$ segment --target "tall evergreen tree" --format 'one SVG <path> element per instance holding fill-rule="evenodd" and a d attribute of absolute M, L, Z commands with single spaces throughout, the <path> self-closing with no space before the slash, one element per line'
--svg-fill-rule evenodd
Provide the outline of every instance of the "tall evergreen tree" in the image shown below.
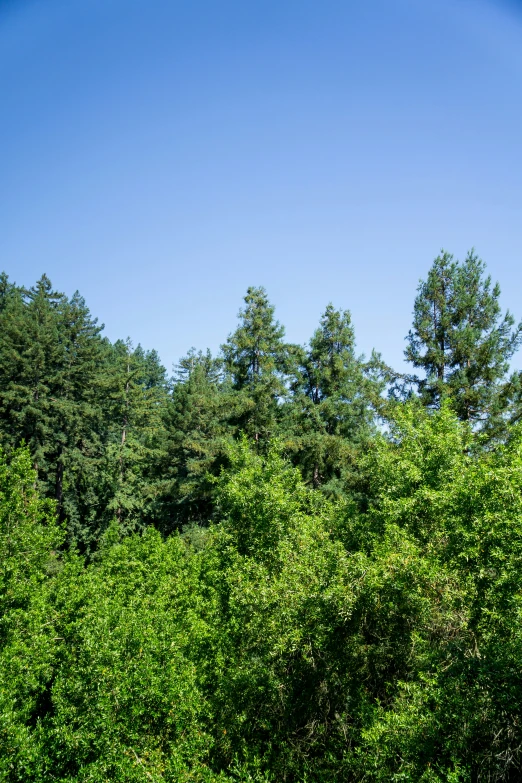
<path fill-rule="evenodd" d="M 514 328 L 515 320 L 509 312 L 502 316 L 499 302 L 500 290 L 498 283 L 492 286 L 491 277 L 484 277 L 485 266 L 472 249 L 463 263 L 456 262 L 451 255 L 445 252 L 435 259 L 425 282 L 421 281 L 414 307 L 413 326 L 409 333 L 405 356 L 415 367 L 424 369 L 425 378 L 413 377 L 424 404 L 438 409 L 443 399 L 448 397 L 459 418 L 470 423 L 491 426 L 504 412 L 502 385 L 509 367 L 509 361 L 522 341 L 522 323 Z"/>
<path fill-rule="evenodd" d="M 301 352 L 300 365 L 292 387 L 294 394 L 292 401 L 287 407 L 287 426 L 290 436 L 288 443 L 306 480 L 317 487 L 322 485 L 332 491 L 353 461 L 355 453 L 373 430 L 376 404 L 384 385 L 372 372 L 376 356 L 368 363 L 355 354 L 355 336 L 349 311 L 336 310 L 330 303 L 321 318 L 320 325 L 310 341 L 309 348 Z"/>
<path fill-rule="evenodd" d="M 77 518 L 81 516 L 81 511 L 78 507 L 85 488 L 92 481 L 93 473 L 99 464 L 106 430 L 100 393 L 100 377 L 106 355 L 107 347 L 100 336 L 102 328 L 91 316 L 84 299 L 76 291 L 72 298 L 64 301 L 59 313 L 58 326 L 62 353 L 58 378 L 59 386 L 55 402 L 57 425 L 55 432 L 57 443 L 55 483 L 55 496 L 60 515 L 72 516 L 75 510 Z"/>
<path fill-rule="evenodd" d="M 291 349 L 284 341 L 284 329 L 274 317 L 274 307 L 270 304 L 265 289 L 261 287 L 249 287 L 244 298 L 245 308 L 239 311 L 240 324 L 222 347 L 226 372 L 231 376 L 233 387 L 240 395 L 242 409 L 236 421 L 238 427 L 257 442 L 263 439 L 269 438 L 274 432 L 279 415 L 279 403 L 287 395 L 286 374 L 289 368 Z"/>
<path fill-rule="evenodd" d="M 141 384 L 145 389 L 161 388 L 166 389 L 168 384 L 166 368 L 162 365 L 158 352 L 154 349 L 146 350 L 139 343 L 133 353 L 136 363 L 141 367 L 137 377 L 137 382 Z"/>
<path fill-rule="evenodd" d="M 110 423 L 108 430 L 108 440 L 104 458 L 103 481 L 103 504 L 104 514 L 100 522 L 102 526 L 97 535 L 114 519 L 123 534 L 144 526 L 148 506 L 153 503 L 155 490 L 151 467 L 156 459 L 161 439 L 163 409 L 167 398 L 165 371 L 161 366 L 156 352 L 145 352 L 139 345 L 134 351 L 131 340 L 117 341 L 111 349 L 111 356 L 105 381 L 106 393 L 106 414 Z"/>
<path fill-rule="evenodd" d="M 213 487 L 210 477 L 218 474 L 226 458 L 226 444 L 232 439 L 233 429 L 231 421 L 237 396 L 223 376 L 222 360 L 211 356 L 210 350 L 205 353 L 191 349 L 186 357 L 181 359 L 173 384 L 172 392 L 164 411 L 162 445 L 155 471 L 158 478 L 158 491 L 152 513 L 154 523 L 164 532 L 169 532 L 188 523 L 206 524 L 213 514 Z"/>
<path fill-rule="evenodd" d="M 53 495 L 54 485 L 52 465 L 56 450 L 55 430 L 57 425 L 55 406 L 59 385 L 62 354 L 58 329 L 59 316 L 58 312 L 65 302 L 64 295 L 53 291 L 50 280 L 44 275 L 35 286 L 27 291 L 20 289 L 10 299 L 3 310 L 0 334 L 0 362 L 1 380 L 0 413 L 4 432 L 10 446 L 15 448 L 22 440 L 30 447 L 34 468 L 47 493 Z"/>
<path fill-rule="evenodd" d="M 70 299 L 54 291 L 47 277 L 43 276 L 34 287 L 27 291 L 11 289 L 0 319 L 0 425 L 6 445 L 13 448 L 23 441 L 29 446 L 40 484 L 46 495 L 55 499 L 58 517 L 68 519 L 70 533 L 84 522 L 83 515 L 86 508 L 92 505 L 92 485 L 103 447 L 103 414 L 100 402 L 99 375 L 106 346 L 100 335 L 101 328 L 91 316 L 81 296 L 77 293 Z"/>
<path fill-rule="evenodd" d="M 8 276 L 4 271 L 0 275 L 0 315 L 17 292 L 17 288 L 16 285 L 10 282 Z"/>

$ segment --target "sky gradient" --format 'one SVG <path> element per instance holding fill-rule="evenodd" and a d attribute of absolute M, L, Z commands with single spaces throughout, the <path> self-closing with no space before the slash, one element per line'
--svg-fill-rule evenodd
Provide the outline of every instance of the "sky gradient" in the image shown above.
<path fill-rule="evenodd" d="M 503 306 L 522 318 L 522 11 L 516 2 L 425 0 L 323 0 L 234 0 L 177 2 L 170 0 L 0 0 L 0 265 L 18 284 L 31 285 L 45 271 L 58 289 L 71 295 L 78 288 L 112 340 L 125 336 L 157 350 L 168 369 L 191 347 L 217 349 L 234 327 L 247 286 L 264 284 L 291 341 L 303 343 L 311 336 L 327 303 L 351 310 L 360 352 L 380 351 L 386 361 L 400 369 L 417 285 L 442 247 L 462 258 L 473 245 L 501 286 Z"/>

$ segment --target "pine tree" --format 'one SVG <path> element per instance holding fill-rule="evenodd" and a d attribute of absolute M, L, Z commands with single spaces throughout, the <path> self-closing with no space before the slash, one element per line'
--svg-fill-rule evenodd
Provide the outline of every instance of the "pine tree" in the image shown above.
<path fill-rule="evenodd" d="M 17 293 L 17 289 L 16 285 L 10 282 L 6 273 L 2 272 L 0 275 L 0 314 L 2 313 L 12 299 Z"/>
<path fill-rule="evenodd" d="M 146 389 L 161 388 L 166 389 L 167 385 L 167 375 L 165 367 L 162 364 L 158 352 L 154 349 L 145 351 L 139 343 L 134 351 L 134 358 L 141 368 L 137 380 Z"/>
<path fill-rule="evenodd" d="M 33 288 L 27 291 L 20 289 L 8 301 L 3 311 L 0 333 L 0 370 L 1 374 L 0 413 L 3 431 L 10 447 L 16 447 L 23 441 L 29 446 L 33 460 L 33 466 L 47 494 L 53 495 L 52 465 L 56 444 L 53 437 L 56 426 L 54 407 L 59 384 L 61 349 L 58 332 L 58 307 L 64 303 L 65 296 L 54 291 L 48 278 L 44 275 Z"/>
<path fill-rule="evenodd" d="M 80 518 L 86 502 L 81 502 L 84 487 L 90 483 L 93 474 L 98 468 L 104 445 L 106 428 L 99 388 L 99 381 L 106 355 L 107 347 L 100 335 L 103 327 L 92 318 L 84 300 L 76 291 L 70 300 L 64 300 L 58 316 L 58 329 L 61 351 L 58 379 L 58 393 L 54 405 L 57 425 L 55 429 L 57 444 L 55 475 L 55 496 L 60 516 Z"/>
<path fill-rule="evenodd" d="M 374 407 L 383 389 L 383 384 L 372 372 L 376 357 L 369 363 L 355 354 L 355 336 L 349 311 L 337 310 L 329 303 L 310 342 L 308 350 L 301 351 L 300 366 L 292 387 L 294 394 L 292 402 L 286 408 L 286 423 L 288 434 L 288 444 L 305 479 L 315 487 L 322 486 L 328 491 L 340 491 L 334 489 L 354 458 L 356 452 L 373 432 L 375 413 Z"/>
<path fill-rule="evenodd" d="M 510 359 L 522 341 L 522 323 L 513 329 L 515 322 L 509 311 L 502 317 L 499 303 L 500 289 L 498 283 L 492 286 L 491 277 L 484 277 L 485 266 L 472 249 L 462 264 L 453 260 L 453 256 L 443 251 L 435 260 L 425 281 L 420 283 L 414 307 L 413 327 L 409 334 L 405 356 L 414 366 L 425 371 L 425 379 L 413 377 L 423 403 L 430 407 L 439 408 L 443 399 L 448 397 L 459 418 L 477 426 L 494 427 L 494 422 L 505 413 L 502 390 Z"/>
<path fill-rule="evenodd" d="M 144 352 L 140 346 L 134 351 L 131 340 L 117 341 L 111 349 L 111 356 L 104 382 L 106 393 L 106 415 L 109 422 L 107 446 L 104 457 L 102 503 L 104 512 L 96 538 L 115 518 L 120 532 L 124 534 L 143 527 L 147 516 L 147 507 L 154 502 L 155 487 L 151 472 L 160 446 L 163 411 L 167 397 L 165 373 L 155 352 Z"/>
<path fill-rule="evenodd" d="M 156 467 L 156 474 L 158 478 L 158 492 L 153 511 L 153 521 L 165 534 L 188 523 L 206 524 L 213 515 L 213 485 L 209 477 L 218 474 L 226 459 L 226 445 L 232 439 L 233 429 L 230 420 L 233 415 L 233 407 L 237 396 L 223 376 L 222 359 L 212 357 L 210 351 L 203 353 L 192 348 L 186 357 L 182 358 L 173 381 L 172 394 L 164 410 L 162 447 Z"/>
<path fill-rule="evenodd" d="M 69 536 L 76 536 L 75 528 L 86 523 L 82 513 L 93 504 L 91 487 L 103 447 L 103 419 L 99 396 L 99 372 L 105 350 L 96 319 L 92 319 L 84 301 L 77 292 L 69 301 L 65 295 L 54 291 L 45 274 L 35 286 L 27 291 L 11 288 L 0 318 L 0 424 L 5 442 L 12 449 L 24 441 L 30 449 L 40 486 L 46 495 L 55 499 L 59 518 L 68 520 Z"/>
<path fill-rule="evenodd" d="M 244 298 L 245 308 L 239 312 L 240 325 L 222 347 L 225 368 L 232 381 L 233 389 L 239 393 L 241 411 L 236 420 L 237 427 L 257 442 L 267 439 L 274 433 L 279 416 L 280 403 L 288 393 L 286 381 L 290 361 L 291 349 L 284 341 L 284 329 L 274 317 L 274 308 L 270 303 L 264 288 L 249 287 Z"/>

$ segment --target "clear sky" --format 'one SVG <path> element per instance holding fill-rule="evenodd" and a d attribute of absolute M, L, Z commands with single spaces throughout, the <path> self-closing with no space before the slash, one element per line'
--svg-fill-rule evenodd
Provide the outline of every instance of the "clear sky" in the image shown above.
<path fill-rule="evenodd" d="M 18 284 L 31 285 L 45 271 L 57 288 L 71 295 L 78 288 L 112 340 L 126 335 L 159 353 L 168 368 L 192 346 L 216 350 L 233 328 L 247 286 L 264 284 L 291 341 L 306 342 L 328 302 L 351 310 L 360 351 L 377 348 L 388 362 L 400 368 L 416 287 L 442 246 L 460 258 L 473 245 L 501 285 L 503 306 L 522 317 L 522 3 L 485 0 L 163 0 L 0 0 L 0 265 Z"/>

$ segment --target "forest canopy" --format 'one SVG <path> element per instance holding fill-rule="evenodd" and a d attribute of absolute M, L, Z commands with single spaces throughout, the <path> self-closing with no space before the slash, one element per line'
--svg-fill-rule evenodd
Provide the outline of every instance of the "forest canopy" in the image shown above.
<path fill-rule="evenodd" d="M 473 250 L 460 262 L 443 250 L 418 288 L 405 353 L 413 373 L 397 373 L 374 351 L 370 357 L 359 356 L 350 312 L 327 305 L 307 345 L 289 344 L 264 288 L 248 288 L 235 328 L 216 355 L 191 348 L 170 378 L 157 353 L 123 339 L 111 344 L 79 293 L 69 297 L 55 290 L 45 275 L 29 289 L 0 276 L 0 781 L 170 781 L 219 782 L 422 781 L 426 783 L 521 780 L 522 765 L 522 373 L 509 366 L 522 341 L 522 325 L 500 306 L 500 291 Z"/>

